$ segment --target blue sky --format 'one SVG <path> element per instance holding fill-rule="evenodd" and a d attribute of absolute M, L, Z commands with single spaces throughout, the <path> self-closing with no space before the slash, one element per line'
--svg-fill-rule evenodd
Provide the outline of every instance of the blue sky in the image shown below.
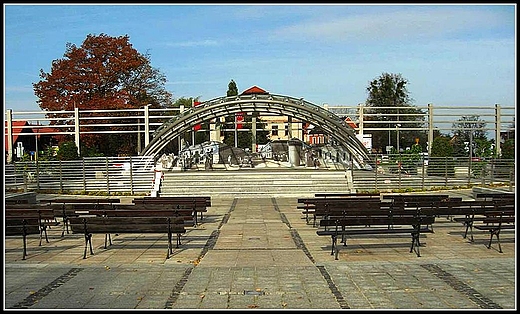
<path fill-rule="evenodd" d="M 478 5 L 315 5 L 171 5 L 26 5 L 4 4 L 4 108 L 16 111 L 40 111 L 31 84 L 38 82 L 40 69 L 50 73 L 52 60 L 63 58 L 67 42 L 80 46 L 88 34 L 106 34 L 113 37 L 128 35 L 133 46 L 140 52 L 151 56 L 151 64 L 167 77 L 166 89 L 173 93 L 174 98 L 199 96 L 202 101 L 225 95 L 231 78 L 236 82 L 239 92 L 256 85 L 272 93 L 304 98 L 315 104 L 353 106 L 366 101 L 368 83 L 385 73 L 400 74 L 409 81 L 408 90 L 414 105 L 423 106 L 429 103 L 445 106 L 493 106 L 497 103 L 503 106 L 516 106 L 516 4 Z"/>

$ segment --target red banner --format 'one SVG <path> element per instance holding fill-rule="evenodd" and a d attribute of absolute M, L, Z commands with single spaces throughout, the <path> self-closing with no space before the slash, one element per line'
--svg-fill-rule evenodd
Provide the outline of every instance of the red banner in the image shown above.
<path fill-rule="evenodd" d="M 194 126 L 193 129 L 195 131 L 197 131 L 201 129 L 202 128 L 202 124 L 198 124 Z M 195 101 L 193 101 L 193 107 L 195 107 L 201 104 L 201 102 Z"/>
<path fill-rule="evenodd" d="M 241 129 L 243 128 L 243 124 L 242 123 L 244 120 L 244 112 L 241 112 L 236 114 L 236 127 L 237 129 Z"/>

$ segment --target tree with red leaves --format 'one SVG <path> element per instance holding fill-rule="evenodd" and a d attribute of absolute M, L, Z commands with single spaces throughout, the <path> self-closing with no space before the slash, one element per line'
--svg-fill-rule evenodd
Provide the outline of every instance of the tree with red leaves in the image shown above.
<path fill-rule="evenodd" d="M 70 111 L 76 108 L 85 110 L 108 109 L 121 109 L 117 116 L 129 115 L 123 109 L 140 108 L 151 103 L 151 108 L 171 107 L 172 103 L 172 94 L 164 88 L 166 77 L 156 69 L 151 66 L 149 55 L 144 55 L 140 53 L 130 44 L 128 35 L 116 37 L 112 37 L 105 34 L 95 35 L 89 34 L 80 47 L 67 42 L 63 59 L 53 60 L 50 74 L 40 70 L 40 81 L 33 84 L 35 94 L 38 98 L 37 102 L 41 109 L 51 111 L 65 110 Z M 113 155 L 122 153 L 131 154 L 135 139 L 135 135 L 128 134 L 128 139 L 121 139 L 122 134 L 83 134 L 81 140 L 82 144 L 105 154 Z M 53 124 L 74 124 L 72 120 L 58 120 Z M 48 113 L 48 117 L 60 115 L 55 113 Z M 93 120 L 96 125 L 106 121 Z M 84 113 L 82 117 L 88 114 L 95 117 L 95 113 Z M 118 139 L 110 140 L 114 135 Z"/>

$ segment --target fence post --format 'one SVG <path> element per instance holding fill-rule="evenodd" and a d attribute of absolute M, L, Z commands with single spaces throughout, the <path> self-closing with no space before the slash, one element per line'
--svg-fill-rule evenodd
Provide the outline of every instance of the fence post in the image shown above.
<path fill-rule="evenodd" d="M 85 163 L 85 158 L 82 158 L 82 165 L 83 181 L 83 190 L 85 194 L 87 190 L 86 184 L 86 180 Z"/>
<path fill-rule="evenodd" d="M 24 192 L 28 192 L 28 183 L 27 172 L 24 168 L 23 174 L 23 178 Z M 15 170 L 15 175 L 16 173 L 16 169 Z M 16 163 L 15 166 L 16 167 Z"/>
<path fill-rule="evenodd" d="M 375 172 L 375 189 L 377 192 L 378 188 L 378 156 L 376 153 L 375 158 L 375 169 L 376 167 Z M 381 159 L 382 161 L 382 158 Z"/>
<path fill-rule="evenodd" d="M 422 169 L 421 186 L 421 190 L 425 191 L 426 190 L 425 185 L 425 172 L 426 168 L 425 166 L 424 161 L 423 159 L 422 165 Z"/>
<path fill-rule="evenodd" d="M 79 109 L 80 108 L 76 107 L 74 109 L 74 117 L 75 139 L 75 143 L 77 147 L 77 150 L 78 156 L 81 156 L 80 145 L 80 124 Z"/>
<path fill-rule="evenodd" d="M 41 190 L 40 189 L 39 173 L 39 163 L 37 159 L 36 162 L 36 175 L 37 187 L 37 191 Z"/>
<path fill-rule="evenodd" d="M 491 182 L 493 182 L 495 181 L 494 174 L 495 176 L 496 166 L 496 159 L 493 157 L 491 160 L 491 169 L 490 178 Z M 485 166 L 486 168 L 486 172 L 487 170 L 487 164 Z"/>
<path fill-rule="evenodd" d="M 7 158 L 6 163 L 9 164 L 13 162 L 13 135 L 12 120 L 12 116 L 13 114 L 12 109 L 7 109 L 6 112 L 6 120 L 7 136 L 6 138 L 7 142 Z"/>
<path fill-rule="evenodd" d="M 106 182 L 107 194 L 110 195 L 110 185 L 109 172 L 108 157 L 105 157 L 106 163 Z"/>
<path fill-rule="evenodd" d="M 402 163 L 401 154 L 399 151 L 398 164 L 398 188 L 400 191 L 401 187 L 401 179 L 402 167 Z"/>
<path fill-rule="evenodd" d="M 62 167 L 62 162 L 63 161 L 59 160 L 59 178 L 60 188 L 60 192 L 63 193 L 63 181 L 62 174 L 63 176 Z"/>
<path fill-rule="evenodd" d="M 502 130 L 501 121 L 501 108 L 499 104 L 495 104 L 495 143 L 499 143 L 496 146 L 496 152 L 497 156 L 501 156 L 501 144 L 500 146 L 501 138 L 501 128 Z"/>
<path fill-rule="evenodd" d="M 467 164 L 468 166 L 468 171 L 467 175 L 468 179 L 468 185 L 470 188 L 471 184 L 471 180 L 472 172 L 471 166 L 472 168 L 471 157 L 469 157 L 468 160 Z"/>
<path fill-rule="evenodd" d="M 134 195 L 133 188 L 133 171 L 132 156 L 129 156 L 130 172 L 130 191 L 131 195 Z"/>
<path fill-rule="evenodd" d="M 445 187 L 447 187 L 448 183 L 448 168 L 447 166 L 448 162 L 448 158 L 447 156 L 443 157 L 445 158 L 445 167 L 444 171 L 445 175 Z"/>

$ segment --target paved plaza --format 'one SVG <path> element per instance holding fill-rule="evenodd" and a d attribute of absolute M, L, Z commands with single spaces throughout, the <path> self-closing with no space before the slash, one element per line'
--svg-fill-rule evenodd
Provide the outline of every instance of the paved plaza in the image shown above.
<path fill-rule="evenodd" d="M 473 243 L 463 238 L 464 226 L 443 217 L 435 218 L 434 233 L 421 235 L 421 258 L 410 252 L 410 235 L 376 235 L 356 236 L 348 239 L 348 246 L 341 248 L 338 261 L 331 254 L 331 238 L 316 235 L 317 229 L 303 219 L 295 197 L 262 197 L 250 198 L 212 197 L 212 203 L 200 224 L 183 235 L 181 246 L 167 259 L 167 234 L 126 234 L 112 235 L 113 244 L 105 250 L 103 234 L 94 234 L 92 238 L 94 253 L 83 260 L 84 235 L 68 233 L 61 237 L 61 224 L 49 230 L 49 242 L 38 246 L 38 235 L 28 236 L 28 259 L 22 260 L 22 237 L 6 237 L 4 252 L 4 310 L 75 309 L 285 309 L 291 310 L 312 309 L 336 310 L 347 309 L 516 309 L 516 260 L 515 233 L 503 231 L 501 235 L 502 254 L 494 240 L 491 250 L 486 247 L 490 235 L 475 230 Z M 471 192 L 449 191 L 457 196 L 470 197 Z M 38 199 L 58 197 L 54 195 L 38 195 Z"/>

